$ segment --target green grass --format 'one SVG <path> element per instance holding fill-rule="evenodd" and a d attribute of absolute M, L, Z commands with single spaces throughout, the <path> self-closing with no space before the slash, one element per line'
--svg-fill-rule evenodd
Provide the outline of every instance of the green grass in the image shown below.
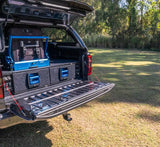
<path fill-rule="evenodd" d="M 5 129 L 0 130 L 0 146 L 38 146 L 69 147 L 76 146 L 80 147 L 82 146 L 86 147 L 90 146 L 93 147 L 106 147 L 110 146 L 117 147 L 131 146 L 133 147 L 137 146 L 159 147 L 160 143 L 160 70 L 160 52 L 153 52 L 130 50 L 90 49 L 90 51 L 93 56 L 93 61 L 94 73 L 98 76 L 101 81 L 107 82 L 111 82 L 116 84 L 115 88 L 109 93 L 71 112 L 73 119 L 71 123 L 64 121 L 61 116 L 41 122 L 37 122 L 33 124 L 22 124 Z M 92 75 L 92 80 L 96 79 L 94 75 Z"/>

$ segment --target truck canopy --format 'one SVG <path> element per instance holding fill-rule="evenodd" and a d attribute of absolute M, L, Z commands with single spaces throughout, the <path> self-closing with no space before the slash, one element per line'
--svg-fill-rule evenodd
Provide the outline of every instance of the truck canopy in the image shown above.
<path fill-rule="evenodd" d="M 1 4 L 2 6 L 2 14 L 3 14 L 10 17 L 15 18 L 16 15 L 16 19 L 35 20 L 51 22 L 53 22 L 57 24 L 62 24 L 66 23 L 69 24 L 75 17 L 80 16 L 86 16 L 86 14 L 93 11 L 93 8 L 87 4 L 86 3 L 70 0 L 6 0 Z"/>

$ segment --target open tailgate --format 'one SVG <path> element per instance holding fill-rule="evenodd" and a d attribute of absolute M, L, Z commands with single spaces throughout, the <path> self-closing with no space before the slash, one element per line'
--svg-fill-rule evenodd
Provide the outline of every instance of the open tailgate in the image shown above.
<path fill-rule="evenodd" d="M 31 120 L 44 119 L 51 118 L 64 113 L 90 101 L 110 91 L 114 86 L 115 85 L 110 83 L 106 83 L 87 81 L 79 81 L 75 80 L 63 86 L 62 86 L 46 89 L 48 90 L 43 91 L 40 93 L 36 93 L 18 100 L 17 101 L 22 109 L 23 113 L 20 111 L 18 106 L 13 102 L 11 103 L 10 108 L 11 112 L 20 117 L 27 120 Z"/>

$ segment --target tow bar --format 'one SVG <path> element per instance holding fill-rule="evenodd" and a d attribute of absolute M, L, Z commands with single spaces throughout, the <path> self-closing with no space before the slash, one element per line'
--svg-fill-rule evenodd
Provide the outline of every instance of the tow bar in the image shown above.
<path fill-rule="evenodd" d="M 67 121 L 69 122 L 72 121 L 71 114 L 66 112 L 66 113 L 63 114 L 63 118 Z"/>

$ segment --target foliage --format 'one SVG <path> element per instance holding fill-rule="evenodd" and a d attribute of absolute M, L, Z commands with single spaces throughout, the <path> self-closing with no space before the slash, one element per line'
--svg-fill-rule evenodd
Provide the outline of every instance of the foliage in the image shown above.
<path fill-rule="evenodd" d="M 149 49 L 160 48 L 159 37 L 160 39 L 160 1 L 158 0 L 102 0 L 82 0 L 93 6 L 95 10 L 92 14 L 88 14 L 86 18 L 78 20 L 73 23 L 73 27 L 77 30 L 85 41 L 87 45 L 94 47 L 101 47 L 124 48 L 137 48 L 142 49 L 146 48 Z"/>

